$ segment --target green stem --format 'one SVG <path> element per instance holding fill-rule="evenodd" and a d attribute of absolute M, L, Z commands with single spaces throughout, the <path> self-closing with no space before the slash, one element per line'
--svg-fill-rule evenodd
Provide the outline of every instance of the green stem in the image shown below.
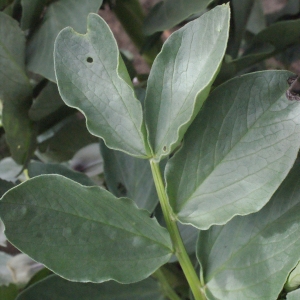
<path fill-rule="evenodd" d="M 141 5 L 138 0 L 116 0 L 114 10 L 114 12 L 118 19 L 129 36 L 135 45 L 139 50 L 144 46 L 146 41 L 146 37 L 143 32 L 144 14 Z M 148 64 L 151 65 L 159 52 L 161 48 L 161 42 L 157 42 L 151 49 L 146 49 L 142 55 Z"/>
<path fill-rule="evenodd" d="M 195 300 L 207 300 L 202 290 L 202 286 L 197 275 L 193 266 L 187 253 L 179 232 L 177 225 L 170 206 L 168 200 L 166 193 L 160 169 L 158 163 L 151 159 L 150 162 L 152 172 L 156 188 L 165 220 L 166 224 L 172 240 L 175 253 L 191 289 L 194 296 Z"/>
<path fill-rule="evenodd" d="M 180 300 L 182 299 L 178 296 L 170 285 L 166 277 L 161 269 L 158 269 L 153 275 L 153 277 L 157 279 L 161 285 L 164 295 L 171 300 Z"/>

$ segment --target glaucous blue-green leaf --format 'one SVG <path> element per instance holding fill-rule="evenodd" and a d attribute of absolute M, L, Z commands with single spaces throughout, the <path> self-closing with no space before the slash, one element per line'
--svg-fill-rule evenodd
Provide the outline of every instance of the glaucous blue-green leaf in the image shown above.
<path fill-rule="evenodd" d="M 28 114 L 32 99 L 32 89 L 25 71 L 25 37 L 18 25 L 16 21 L 1 11 L 0 14 L 0 98 L 3 103 L 2 123 L 6 133 L 6 139 L 10 149 L 12 156 L 17 163 L 24 164 L 33 151 L 35 140 L 35 132 L 33 122 L 29 119 Z"/>
<path fill-rule="evenodd" d="M 0 215 L 5 225 L 7 239 L 19 249 L 57 274 L 71 281 L 92 282 L 98 283 L 112 279 L 122 283 L 130 283 L 141 280 L 149 276 L 158 268 L 169 260 L 172 250 L 172 246 L 168 232 L 158 224 L 156 220 L 150 218 L 147 211 L 138 209 L 132 200 L 125 198 L 118 199 L 107 191 L 98 187 L 85 187 L 71 180 L 59 175 L 41 175 L 25 182 L 12 189 L 4 195 L 0 204 Z"/>
<path fill-rule="evenodd" d="M 43 11 L 44 7 L 47 2 L 47 0 L 21 0 L 22 10 L 21 24 L 21 28 L 24 30 L 31 28 L 32 28 L 38 24 L 40 16 Z"/>
<path fill-rule="evenodd" d="M 68 26 L 72 26 L 77 32 L 84 33 L 86 26 L 86 18 L 89 13 L 98 11 L 102 3 L 102 0 L 88 0 L 84 1 L 78 0 L 57 0 L 59 1 L 54 1 L 48 6 L 40 26 L 34 33 L 30 39 L 27 48 L 27 65 L 30 71 L 41 75 L 52 81 L 55 81 L 54 65 L 53 60 L 53 54 L 55 38 L 62 29 Z M 30 3 L 30 7 L 35 4 Z M 27 0 L 31 2 L 36 0 Z"/>
<path fill-rule="evenodd" d="M 95 186 L 96 184 L 88 177 L 84 174 L 79 172 L 74 171 L 61 164 L 47 163 L 43 163 L 35 161 L 33 161 L 29 163 L 28 168 L 28 174 L 30 178 L 46 174 L 58 174 L 73 180 L 85 186 Z"/>
<path fill-rule="evenodd" d="M 218 299 L 227 300 L 253 299 L 262 300 L 276 300 L 284 285 L 288 275 L 298 262 L 300 257 L 299 249 L 300 245 L 300 238 L 299 234 L 300 226 L 299 218 L 300 210 L 300 167 L 299 162 L 292 170 L 278 190 L 264 208 L 258 212 L 247 216 L 237 216 L 223 226 L 213 226 L 209 230 L 200 232 L 198 243 L 198 258 L 201 265 L 203 282 L 209 300 Z"/>
<path fill-rule="evenodd" d="M 0 299 L 7 300 L 15 300 L 18 294 L 18 288 L 15 284 L 11 284 L 7 286 L 0 286 Z"/>
<path fill-rule="evenodd" d="M 288 101 L 285 94 L 288 87 L 287 80 L 292 73 L 285 71 L 265 71 L 250 74 L 233 79 L 215 89 L 211 94 L 205 105 L 186 134 L 182 147 L 169 161 L 166 167 L 167 193 L 176 217 L 180 222 L 190 224 L 200 229 L 206 229 L 215 224 L 223 224 L 236 215 L 245 215 L 259 210 L 267 203 L 288 173 L 296 158 L 300 145 L 300 102 Z"/>
<path fill-rule="evenodd" d="M 56 84 L 51 82 L 48 82 L 44 89 L 41 92 L 33 101 L 32 105 L 28 113 L 29 113 L 29 117 L 34 121 L 40 121 L 45 118 L 49 116 L 65 105 L 61 98 Z"/>
<path fill-rule="evenodd" d="M 146 143 L 142 109 L 140 102 L 136 99 L 127 70 L 119 53 L 117 45 L 112 33 L 108 26 L 101 17 L 95 14 L 90 14 L 88 18 L 87 32 L 85 35 L 79 34 L 69 27 L 60 32 L 56 40 L 55 47 L 55 66 L 58 85 L 61 96 L 67 105 L 78 109 L 87 117 L 87 126 L 90 132 L 94 135 L 103 138 L 106 144 L 110 148 L 120 150 L 134 156 L 144 158 L 148 156 Z"/>
<path fill-rule="evenodd" d="M 151 213 L 158 203 L 158 198 L 153 179 L 149 162 L 146 160 L 142 160 L 128 155 L 119 151 L 112 150 L 108 148 L 101 142 L 101 153 L 104 160 L 104 166 L 105 182 L 109 190 L 117 197 L 127 197 L 133 200 L 139 208 L 147 209 Z"/>
<path fill-rule="evenodd" d="M 288 292 L 286 299 L 289 300 L 299 300 L 300 298 L 300 289 L 294 291 L 289 293 Z"/>
<path fill-rule="evenodd" d="M 76 300 L 151 300 L 161 300 L 165 299 L 162 294 L 159 284 L 151 277 L 137 283 L 124 285 L 114 282 L 107 282 L 99 284 L 91 283 L 80 283 L 68 281 L 55 275 L 52 275 L 27 289 L 18 296 L 16 300 L 53 300 L 51 299 L 60 300 L 65 300 L 69 299 Z"/>
<path fill-rule="evenodd" d="M 144 24 L 144 30 L 145 34 L 150 35 L 156 32 L 161 31 L 171 28 L 183 21 L 193 14 L 199 13 L 205 9 L 212 0 L 165 0 L 156 4 L 152 9 L 146 18 Z"/>
<path fill-rule="evenodd" d="M 179 144 L 185 132 L 200 109 L 208 94 L 215 77 L 218 72 L 227 44 L 230 11 L 228 5 L 223 5 L 217 7 L 199 18 L 189 23 L 185 26 L 171 35 L 164 45 L 162 50 L 155 60 L 149 77 L 145 102 L 145 113 L 146 123 L 149 135 L 149 141 L 152 148 L 154 157 L 157 161 L 166 156 Z"/>

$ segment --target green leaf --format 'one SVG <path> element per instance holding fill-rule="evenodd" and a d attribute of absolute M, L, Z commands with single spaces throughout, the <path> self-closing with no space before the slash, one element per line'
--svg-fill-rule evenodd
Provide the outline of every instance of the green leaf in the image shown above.
<path fill-rule="evenodd" d="M 208 94 L 215 77 L 217 73 L 225 51 L 228 36 L 229 20 L 229 5 L 223 5 L 217 7 L 196 20 L 189 23 L 185 26 L 171 35 L 164 45 L 162 50 L 155 60 L 149 77 L 146 97 L 145 102 L 145 115 L 147 127 L 149 134 L 149 141 L 154 152 L 154 156 L 157 161 L 166 156 L 179 144 L 185 132 L 200 109 Z"/>
<path fill-rule="evenodd" d="M 28 63 L 27 65 L 30 71 L 41 75 L 52 81 L 55 81 L 53 54 L 55 38 L 62 29 L 68 26 L 72 26 L 77 32 L 84 33 L 86 26 L 86 17 L 91 12 L 97 12 L 102 3 L 102 0 L 88 0 L 84 1 L 64 0 L 59 0 L 51 3 L 48 7 L 40 27 L 35 31 L 28 44 L 27 51 L 27 59 Z M 34 0 L 27 0 L 31 2 Z"/>
<path fill-rule="evenodd" d="M 131 199 L 124 198 L 118 199 L 107 191 L 98 187 L 85 187 L 59 175 L 41 175 L 25 182 L 7 192 L 0 202 L 0 214 L 6 229 L 5 233 L 8 240 L 23 252 L 64 278 L 74 281 L 91 282 L 102 282 L 112 279 L 122 283 L 129 283 L 141 280 L 149 276 L 158 268 L 169 260 L 172 250 L 172 246 L 168 232 L 164 228 L 160 227 L 155 219 L 149 218 L 148 212 L 137 208 Z"/>
<path fill-rule="evenodd" d="M 130 83 L 130 79 L 123 61 L 118 51 L 117 45 L 112 33 L 107 25 L 100 16 L 91 13 L 88 18 L 88 29 L 85 35 L 79 34 L 70 28 L 66 28 L 58 35 L 55 46 L 55 63 L 56 75 L 61 96 L 68 106 L 77 108 L 84 113 L 87 119 L 87 127 L 92 134 L 97 136 L 103 138 L 107 146 L 114 149 L 123 151 L 131 155 L 143 158 L 148 156 L 145 143 L 145 138 L 142 109 L 140 102 L 136 99 L 132 87 L 127 83 Z"/>
<path fill-rule="evenodd" d="M 24 164 L 31 155 L 34 149 L 35 143 L 35 131 L 33 123 L 28 116 L 28 111 L 30 107 L 32 99 L 32 90 L 29 81 L 25 72 L 25 61 L 24 57 L 25 45 L 25 39 L 24 35 L 19 27 L 17 22 L 4 13 L 0 12 L 0 97 L 3 102 L 2 122 L 6 133 L 6 139 L 11 151 L 12 156 L 17 163 Z"/>
<path fill-rule="evenodd" d="M 29 117 L 34 121 L 40 121 L 45 118 L 51 116 L 51 114 L 55 112 L 64 105 L 64 103 L 61 98 L 58 91 L 57 85 L 51 82 L 50 81 L 37 97 L 33 101 L 32 105 L 29 111 Z"/>
<path fill-rule="evenodd" d="M 262 2 L 259 0 L 255 0 L 253 6 L 248 20 L 246 30 L 253 34 L 258 34 L 258 33 L 266 28 L 266 19 L 264 14 Z"/>
<path fill-rule="evenodd" d="M 39 145 L 39 155 L 43 157 L 45 160 L 53 162 L 60 162 L 70 160 L 77 151 L 83 147 L 94 142 L 98 142 L 98 139 L 91 135 L 86 128 L 84 120 L 78 118 L 78 116 L 72 116 L 67 119 L 65 119 L 60 123 L 46 131 L 43 135 L 39 136 L 39 140 L 42 142 Z"/>
<path fill-rule="evenodd" d="M 300 290 L 299 289 L 292 292 L 287 294 L 287 298 L 285 299 L 290 300 L 299 300 L 300 298 Z"/>
<path fill-rule="evenodd" d="M 0 180 L 0 197 L 2 197 L 2 195 L 10 189 L 14 187 L 14 184 L 11 182 L 1 179 Z"/>
<path fill-rule="evenodd" d="M 147 209 L 150 213 L 154 210 L 158 202 L 158 198 L 153 179 L 150 165 L 148 160 L 143 160 L 129 156 L 127 154 L 107 148 L 102 142 L 101 144 L 101 153 L 104 160 L 104 166 L 105 182 L 109 190 L 117 197 L 123 197 L 125 196 L 133 200 L 139 208 Z"/>
<path fill-rule="evenodd" d="M 288 173 L 296 158 L 300 144 L 300 103 L 287 100 L 285 93 L 288 87 L 287 80 L 292 73 L 284 71 L 265 71 L 250 74 L 233 79 L 215 89 L 212 93 L 187 133 L 182 147 L 169 161 L 166 168 L 167 191 L 171 205 L 179 221 L 183 223 L 190 224 L 200 229 L 206 229 L 215 224 L 223 224 L 236 215 L 245 215 L 259 210 L 267 203 Z"/>
<path fill-rule="evenodd" d="M 204 10 L 212 0 L 175 0 L 165 0 L 156 4 L 152 9 L 146 18 L 144 24 L 144 30 L 145 34 L 150 35 L 156 32 L 161 31 L 171 28 L 183 21 L 189 17 L 193 14 L 196 14 Z"/>
<path fill-rule="evenodd" d="M 300 167 L 299 162 L 293 169 L 267 205 L 257 213 L 242 217 L 236 217 L 224 226 L 214 226 L 208 230 L 200 232 L 198 243 L 198 258 L 201 265 L 203 279 L 209 300 L 220 299 L 224 300 L 257 299 L 276 299 L 281 291 L 288 275 L 300 259 L 299 249 L 300 245 L 299 233 L 300 227 L 299 217 L 300 211 Z"/>
<path fill-rule="evenodd" d="M 85 186 L 95 186 L 96 184 L 88 177 L 84 174 L 79 172 L 74 171 L 60 164 L 53 164 L 49 163 L 47 164 L 35 161 L 36 162 L 32 161 L 28 166 L 28 174 L 30 178 L 46 174 L 56 174 L 61 175 L 81 184 Z"/>
<path fill-rule="evenodd" d="M 254 2 L 253 0 L 231 0 L 232 14 L 232 25 L 230 29 L 231 30 L 231 34 L 229 40 L 227 51 L 227 52 L 231 57 L 235 58 L 238 54 L 238 53 L 242 39 L 243 38 L 246 27 Z"/>
<path fill-rule="evenodd" d="M 10 286 L 0 286 L 0 299 L 7 300 L 15 300 L 18 294 L 18 289 L 16 285 L 12 284 L 8 285 Z"/>
<path fill-rule="evenodd" d="M 260 32 L 254 37 L 252 42 L 248 49 L 244 53 L 242 57 L 229 61 L 231 62 L 224 63 L 218 77 L 218 84 L 225 81 L 232 77 L 237 73 L 251 66 L 256 63 L 273 56 L 283 51 L 288 47 L 299 43 L 299 31 L 300 21 L 298 18 L 297 20 L 287 21 L 278 22 L 268 27 Z"/>
<path fill-rule="evenodd" d="M 51 299 L 60 300 L 64 300 L 68 299 L 77 300 L 155 300 L 163 300 L 164 298 L 160 290 L 159 284 L 151 278 L 149 278 L 137 283 L 127 285 L 123 285 L 115 282 L 106 282 L 101 284 L 69 282 L 53 274 L 46 279 L 34 285 L 27 289 L 18 296 L 16 300 L 53 300 Z"/>
<path fill-rule="evenodd" d="M 46 6 L 47 0 L 21 0 L 22 9 L 21 28 L 24 30 L 35 27 L 39 21 L 40 16 L 43 11 L 45 4 Z"/>

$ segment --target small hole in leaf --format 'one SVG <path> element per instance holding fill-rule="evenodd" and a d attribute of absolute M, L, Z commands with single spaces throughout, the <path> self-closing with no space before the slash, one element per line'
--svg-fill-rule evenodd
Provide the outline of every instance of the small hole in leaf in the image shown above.
<path fill-rule="evenodd" d="M 165 145 L 163 148 L 164 153 L 165 152 L 167 151 L 167 147 Z"/>
<path fill-rule="evenodd" d="M 87 61 L 88 63 L 92 63 L 93 62 L 93 58 L 91 57 L 87 57 Z"/>

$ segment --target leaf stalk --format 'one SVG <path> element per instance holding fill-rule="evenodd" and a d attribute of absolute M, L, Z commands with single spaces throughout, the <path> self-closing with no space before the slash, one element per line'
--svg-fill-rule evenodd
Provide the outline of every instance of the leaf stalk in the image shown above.
<path fill-rule="evenodd" d="M 173 244 L 174 250 L 179 262 L 188 282 L 194 296 L 195 300 L 207 300 L 202 290 L 202 286 L 193 266 L 187 253 L 178 229 L 175 218 L 170 207 L 166 193 L 165 188 L 160 169 L 159 164 L 152 159 L 151 158 L 150 163 L 154 181 L 163 213 L 166 224 Z"/>

